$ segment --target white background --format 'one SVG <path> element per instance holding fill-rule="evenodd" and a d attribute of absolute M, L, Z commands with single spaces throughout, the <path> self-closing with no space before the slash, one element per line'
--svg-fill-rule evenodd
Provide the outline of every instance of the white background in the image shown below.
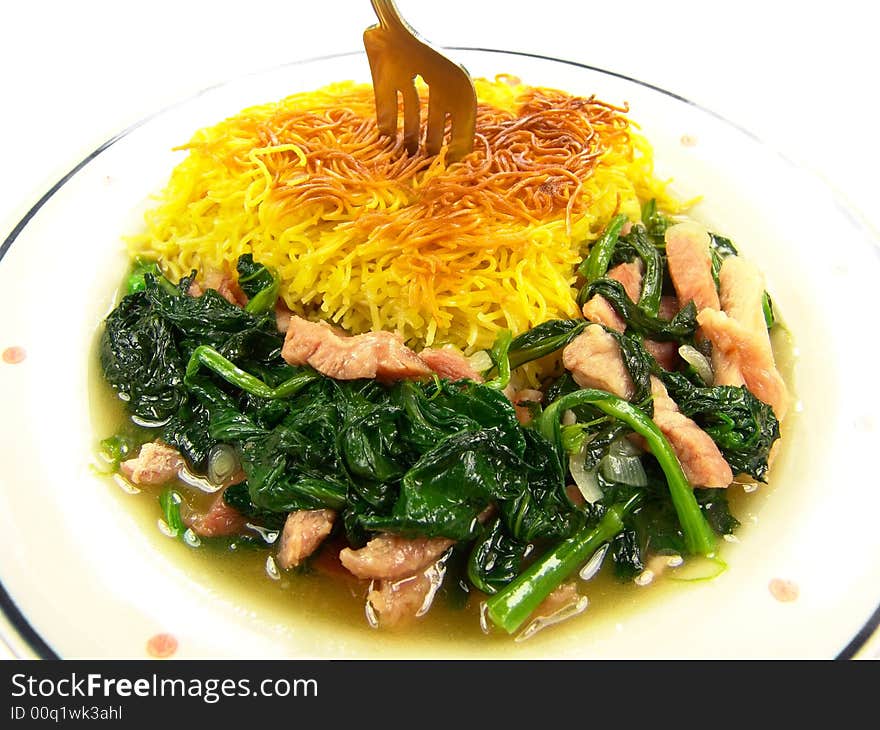
<path fill-rule="evenodd" d="M 880 68 L 874 5 L 865 1 L 712 3 L 686 0 L 587 0 L 580 2 L 505 0 L 399 0 L 398 5 L 415 28 L 436 44 L 502 48 L 553 55 L 622 73 L 681 94 L 746 128 L 830 184 L 843 199 L 880 230 L 877 173 L 880 168 L 880 106 L 876 76 Z M 81 0 L 77 2 L 34 1 L 3 4 L 0 13 L 0 217 L 1 239 L 35 200 L 86 153 L 136 120 L 219 81 L 295 59 L 360 49 L 362 30 L 375 20 L 368 0 L 325 0 L 321 2 L 262 0 L 156 0 L 146 3 Z"/>
<path fill-rule="evenodd" d="M 436 44 L 503 48 L 555 56 L 615 71 L 680 94 L 747 129 L 827 183 L 842 200 L 879 231 L 880 113 L 876 77 L 880 67 L 877 33 L 870 2 L 842 0 L 833 3 L 749 1 L 725 4 L 682 0 L 586 0 L 582 2 L 503 0 L 399 0 L 398 5 L 414 27 Z M 375 20 L 368 0 L 325 0 L 321 2 L 262 0 L 153 0 L 147 3 L 82 0 L 75 2 L 28 1 L 0 5 L 0 243 L 38 197 L 91 150 L 142 117 L 226 79 L 293 60 L 360 49 L 362 30 Z"/>

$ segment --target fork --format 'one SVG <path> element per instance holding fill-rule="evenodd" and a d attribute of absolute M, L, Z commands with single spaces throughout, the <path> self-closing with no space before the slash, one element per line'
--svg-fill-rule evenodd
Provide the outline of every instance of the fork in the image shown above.
<path fill-rule="evenodd" d="M 477 102 L 474 86 L 466 70 L 450 60 L 417 36 L 416 32 L 403 20 L 393 0 L 370 0 L 380 22 L 364 31 L 364 43 L 370 65 L 376 102 L 378 128 L 382 134 L 397 135 L 398 91 L 403 99 L 403 142 L 408 154 L 418 151 L 421 119 L 419 98 L 415 83 L 416 76 L 421 76 L 429 88 L 428 112 L 424 146 L 428 155 L 438 155 L 443 145 L 447 115 L 451 122 L 451 136 L 446 158 L 451 161 L 458 160 L 473 149 Z"/>

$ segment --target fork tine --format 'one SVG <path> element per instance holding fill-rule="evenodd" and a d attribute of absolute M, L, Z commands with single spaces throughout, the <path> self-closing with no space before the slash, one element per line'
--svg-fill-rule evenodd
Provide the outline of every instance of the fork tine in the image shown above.
<path fill-rule="evenodd" d="M 420 128 L 420 103 L 418 93 L 415 84 L 414 77 L 409 83 L 402 85 L 400 92 L 403 98 L 404 131 L 403 142 L 408 153 L 413 154 L 418 151 Z"/>
<path fill-rule="evenodd" d="M 427 154 L 432 155 L 438 154 L 442 146 L 445 131 L 446 121 L 446 108 L 435 88 L 429 89 L 429 97 L 427 126 L 425 142 L 425 146 Z"/>
<path fill-rule="evenodd" d="M 397 128 L 397 119 L 398 113 L 397 92 L 392 85 L 384 84 L 375 88 L 377 123 L 380 132 L 386 135 L 395 136 Z"/>
<path fill-rule="evenodd" d="M 385 67 L 388 56 L 387 42 L 379 32 L 377 28 L 368 28 L 363 35 L 363 39 L 371 71 L 373 83 L 377 118 L 377 123 L 380 133 L 392 136 L 396 136 L 398 111 L 397 96 L 397 91 L 390 75 Z"/>
<path fill-rule="evenodd" d="M 447 159 L 451 161 L 459 160 L 473 150 L 476 123 L 475 116 L 471 114 L 452 114 L 452 125 L 451 138 L 448 150 Z"/>
<path fill-rule="evenodd" d="M 421 111 L 414 79 L 419 75 L 428 86 L 430 94 L 425 139 L 427 153 L 434 156 L 441 151 L 445 135 L 447 113 L 451 118 L 453 135 L 447 159 L 454 162 L 472 150 L 477 102 L 473 84 L 467 71 L 419 38 L 417 33 L 404 21 L 392 0 L 371 0 L 380 24 L 364 31 L 364 41 L 374 81 L 379 128 L 383 133 L 395 135 L 397 131 L 397 93 L 401 93 L 403 104 L 403 144 L 410 155 L 418 152 Z"/>

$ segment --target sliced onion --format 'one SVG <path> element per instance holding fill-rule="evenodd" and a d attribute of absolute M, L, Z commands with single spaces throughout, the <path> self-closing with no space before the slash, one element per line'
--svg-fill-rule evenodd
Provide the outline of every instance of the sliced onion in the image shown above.
<path fill-rule="evenodd" d="M 707 386 L 711 386 L 714 381 L 714 374 L 708 358 L 695 348 L 689 345 L 683 345 L 678 348 L 679 356 L 688 363 Z"/>
<path fill-rule="evenodd" d="M 609 543 L 604 543 L 593 555 L 581 569 L 578 576 L 585 581 L 589 581 L 598 573 L 602 566 L 606 554 L 609 548 Z"/>
<path fill-rule="evenodd" d="M 673 581 L 696 582 L 712 580 L 724 572 L 728 566 L 724 561 L 717 557 L 690 556 L 678 567 L 670 568 L 669 576 Z"/>
<path fill-rule="evenodd" d="M 218 444 L 210 451 L 208 459 L 208 476 L 211 482 L 215 484 L 222 484 L 239 470 L 240 466 L 237 454 L 234 448 L 228 444 Z"/>
<path fill-rule="evenodd" d="M 631 439 L 626 436 L 621 436 L 614 440 L 609 447 L 608 453 L 615 456 L 626 457 L 640 457 L 645 452 L 635 444 Z"/>
<path fill-rule="evenodd" d="M 639 457 L 633 456 L 618 456 L 609 453 L 600 460 L 599 469 L 603 477 L 609 481 L 630 486 L 642 487 L 648 485 L 648 479 Z"/>
<path fill-rule="evenodd" d="M 493 365 L 492 359 L 487 350 L 479 350 L 467 358 L 471 368 L 476 372 L 482 373 L 490 369 Z"/>
<path fill-rule="evenodd" d="M 597 469 L 585 470 L 585 461 L 586 453 L 590 439 L 588 438 L 584 442 L 580 450 L 569 458 L 569 469 L 577 487 L 587 503 L 593 504 L 604 496 L 599 486 Z"/>

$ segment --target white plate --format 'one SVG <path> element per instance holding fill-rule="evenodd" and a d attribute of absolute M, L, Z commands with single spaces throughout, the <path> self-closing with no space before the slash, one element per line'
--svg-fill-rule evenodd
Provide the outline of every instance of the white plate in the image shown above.
<path fill-rule="evenodd" d="M 140 657 L 150 636 L 169 632 L 177 638 L 179 657 L 488 657 L 850 657 L 861 651 L 880 620 L 880 531 L 875 529 L 880 500 L 875 466 L 880 400 L 869 376 L 877 357 L 876 339 L 866 330 L 880 273 L 878 244 L 823 186 L 740 129 L 674 95 L 613 74 L 557 60 L 501 52 L 458 49 L 455 54 L 475 76 L 514 73 L 527 82 L 631 104 L 631 115 L 654 145 L 660 176 L 672 176 L 680 194 L 704 196 L 694 214 L 735 241 L 742 253 L 759 264 L 798 348 L 794 386 L 799 402 L 769 489 L 752 496 L 737 543 L 726 550 L 730 570 L 714 581 L 685 587 L 620 613 L 580 618 L 576 630 L 551 631 L 525 643 L 403 640 L 303 614 L 293 606 L 260 604 L 192 561 L 155 548 L 161 537 L 126 505 L 124 495 L 90 469 L 95 438 L 89 400 L 90 345 L 126 265 L 119 236 L 137 229 L 149 196 L 160 189 L 182 154 L 170 151 L 195 131 L 251 105 L 342 79 L 369 80 L 365 57 L 355 54 L 298 63 L 230 82 L 156 115 L 104 144 L 51 189 L 13 230 L 0 249 L 0 308 L 4 313 L 0 348 L 23 347 L 27 357 L 17 364 L 0 363 L 0 391 L 4 416 L 0 425 L 0 579 L 5 590 L 6 638 L 17 652 L 66 657 Z M 779 602 L 768 588 L 773 579 L 791 580 L 799 589 L 797 601 Z"/>

